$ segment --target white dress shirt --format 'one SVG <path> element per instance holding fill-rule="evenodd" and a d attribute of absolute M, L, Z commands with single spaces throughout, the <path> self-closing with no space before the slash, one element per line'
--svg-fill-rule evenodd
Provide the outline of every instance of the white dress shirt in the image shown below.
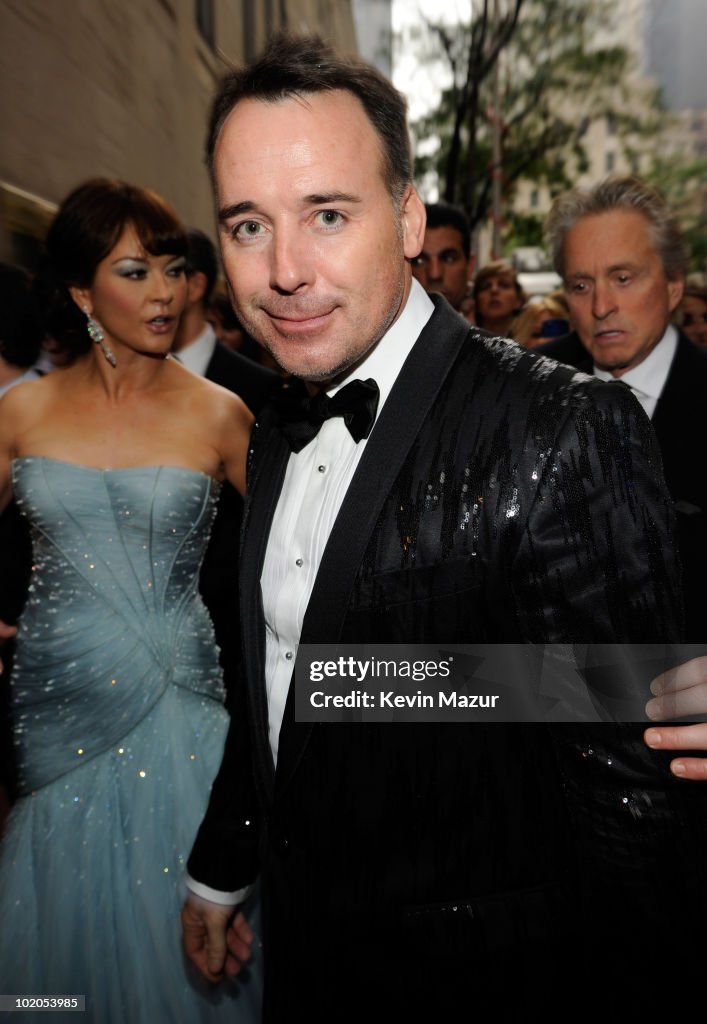
<path fill-rule="evenodd" d="M 194 340 L 174 354 L 180 362 L 193 372 L 204 378 L 209 363 L 212 357 L 217 341 L 212 325 L 206 322 L 204 328 Z"/>
<path fill-rule="evenodd" d="M 261 579 L 266 629 L 266 660 L 265 671 L 269 716 L 269 736 L 273 757 L 276 763 L 280 730 L 305 612 L 328 538 L 367 441 L 354 442 L 341 416 L 325 421 L 316 436 L 298 453 L 291 453 L 269 536 Z M 352 372 L 327 394 L 331 396 L 351 380 L 374 378 L 380 391 L 377 419 L 407 357 L 434 310 L 432 302 L 420 284 L 414 278 L 404 310 L 379 342 Z M 222 894 L 188 877 L 187 886 L 193 892 L 214 902 L 229 904 L 241 902 L 250 890 Z"/>
<path fill-rule="evenodd" d="M 594 365 L 594 376 L 605 381 L 620 380 L 629 385 L 648 416 L 652 418 L 659 398 L 665 385 L 677 347 L 678 335 L 676 328 L 672 325 L 668 325 L 663 337 L 644 360 L 617 378 Z"/>
<path fill-rule="evenodd" d="M 298 453 L 291 455 L 270 531 L 261 580 L 266 628 L 266 661 L 265 670 L 269 715 L 269 733 L 273 759 L 277 760 L 279 734 L 304 617 L 326 543 L 356 468 L 366 446 L 366 439 L 354 443 L 342 417 L 334 417 L 324 422 L 316 437 Z M 408 300 L 401 314 L 381 340 L 359 365 L 338 385 L 326 393 L 331 396 L 351 380 L 374 378 L 380 390 L 378 416 L 408 355 L 434 308 L 424 289 L 414 279 Z"/>

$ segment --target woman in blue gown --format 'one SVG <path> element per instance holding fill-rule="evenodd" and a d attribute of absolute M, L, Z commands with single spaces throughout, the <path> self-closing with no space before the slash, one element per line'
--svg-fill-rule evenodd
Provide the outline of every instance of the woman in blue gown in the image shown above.
<path fill-rule="evenodd" d="M 214 991 L 197 979 L 181 953 L 179 924 L 184 866 L 220 761 L 228 720 L 212 624 L 197 592 L 198 574 L 223 479 L 243 491 L 251 414 L 236 395 L 186 370 L 168 355 L 186 295 L 184 230 L 170 207 L 152 191 L 105 179 L 94 179 L 76 188 L 61 206 L 46 241 L 56 286 L 50 329 L 77 356 L 69 367 L 12 389 L 0 402 L 0 509 L 14 496 L 32 531 L 33 571 L 28 600 L 19 627 L 11 693 L 21 795 L 12 809 L 0 850 L 0 992 L 25 997 L 85 996 L 86 1020 L 108 1024 L 251 1023 L 260 1017 L 260 970 L 256 909 L 242 929 L 245 967 L 238 978 Z M 29 1021 L 34 1015 L 21 1008 L 17 1019 Z M 54 1019 L 42 1008 L 40 1021 Z"/>

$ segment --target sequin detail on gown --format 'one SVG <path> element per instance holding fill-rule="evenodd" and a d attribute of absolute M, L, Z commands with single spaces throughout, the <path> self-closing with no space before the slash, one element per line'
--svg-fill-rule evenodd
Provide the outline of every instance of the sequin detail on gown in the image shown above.
<path fill-rule="evenodd" d="M 0 993 L 86 995 L 86 1024 L 172 1024 L 219 1021 L 244 1024 L 260 1020 L 260 966 L 257 956 L 245 984 L 228 982 L 212 991 L 199 983 L 181 953 L 179 912 L 183 899 L 183 871 L 220 762 L 228 721 L 211 622 L 198 594 L 198 573 L 216 507 L 220 484 L 203 474 L 179 466 L 102 470 L 34 456 L 13 461 L 13 481 L 17 503 L 32 525 L 34 566 L 28 602 L 20 623 L 12 693 L 21 795 L 13 809 L 0 852 Z M 55 1016 L 43 1011 L 37 1019 L 46 1023 Z M 250 919 L 258 931 L 257 907 Z M 22 1011 L 25 1024 L 34 1016 Z"/>

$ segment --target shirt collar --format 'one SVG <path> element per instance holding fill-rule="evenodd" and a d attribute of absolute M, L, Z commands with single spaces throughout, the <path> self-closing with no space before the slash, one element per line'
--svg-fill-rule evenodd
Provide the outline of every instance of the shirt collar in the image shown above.
<path fill-rule="evenodd" d="M 393 386 L 403 365 L 424 327 L 434 311 L 434 305 L 424 289 L 413 277 L 409 294 L 401 313 L 377 344 L 373 347 L 361 362 L 335 387 L 326 393 L 332 395 L 351 380 L 373 378 L 378 385 L 380 394 L 378 409 L 378 415 Z"/>
<path fill-rule="evenodd" d="M 199 375 L 204 376 L 216 345 L 216 338 L 213 328 L 209 323 L 205 322 L 203 329 L 195 339 L 176 353 L 178 358 L 186 367 Z"/>
<path fill-rule="evenodd" d="M 669 324 L 662 338 L 645 359 L 618 378 L 614 378 L 611 374 L 594 366 L 594 375 L 602 380 L 609 381 L 618 379 L 630 386 L 635 392 L 656 400 L 659 398 L 664 386 L 676 351 L 678 336 L 676 328 Z"/>

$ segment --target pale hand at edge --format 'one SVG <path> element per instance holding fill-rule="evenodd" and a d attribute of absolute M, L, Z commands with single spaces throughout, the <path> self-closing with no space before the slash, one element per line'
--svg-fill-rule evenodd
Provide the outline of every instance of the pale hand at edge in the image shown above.
<path fill-rule="evenodd" d="M 707 720 L 707 655 L 686 662 L 662 674 L 652 681 L 650 688 L 654 696 L 646 705 L 646 714 L 651 720 L 660 721 L 688 716 L 704 715 Z M 643 739 L 650 748 L 659 750 L 700 751 L 702 756 L 688 757 L 681 755 L 670 762 L 671 772 L 678 777 L 695 781 L 707 781 L 707 721 L 686 725 L 662 725 L 646 729 Z"/>

